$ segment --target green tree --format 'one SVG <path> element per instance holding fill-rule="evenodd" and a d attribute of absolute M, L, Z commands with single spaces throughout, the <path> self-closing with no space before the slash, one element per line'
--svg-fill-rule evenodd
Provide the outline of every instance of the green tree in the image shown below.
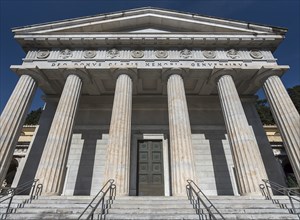
<path fill-rule="evenodd" d="M 270 125 L 274 125 L 275 123 L 274 119 L 271 112 L 270 108 L 266 99 L 259 99 L 261 100 L 257 100 L 256 107 L 258 113 L 260 117 L 263 124 Z M 300 113 L 300 85 L 298 85 L 287 89 L 288 93 L 298 112 Z"/>
<path fill-rule="evenodd" d="M 262 100 L 257 100 L 256 107 L 258 113 L 263 124 L 266 125 L 274 125 L 275 123 L 274 119 L 271 112 L 270 108 L 267 103 L 267 100 L 265 99 L 260 99 Z"/>
<path fill-rule="evenodd" d="M 41 114 L 42 113 L 42 109 L 40 107 L 39 109 L 31 111 L 27 116 L 27 117 L 24 124 L 27 125 L 37 125 Z"/>
<path fill-rule="evenodd" d="M 300 85 L 296 85 L 298 86 L 295 86 L 291 88 L 289 88 L 287 89 L 288 93 L 292 100 L 298 112 L 300 113 Z"/>

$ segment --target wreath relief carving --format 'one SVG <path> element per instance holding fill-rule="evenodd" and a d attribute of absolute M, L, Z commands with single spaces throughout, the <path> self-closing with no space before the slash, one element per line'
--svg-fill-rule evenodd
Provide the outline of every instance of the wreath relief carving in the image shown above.
<path fill-rule="evenodd" d="M 94 50 L 85 50 L 83 54 L 84 57 L 87 58 L 94 58 L 96 56 L 97 52 Z"/>
<path fill-rule="evenodd" d="M 61 50 L 60 53 L 60 57 L 64 59 L 69 58 L 73 56 L 73 52 L 69 49 L 63 49 L 65 50 Z"/>
<path fill-rule="evenodd" d="M 228 57 L 234 59 L 240 58 L 239 52 L 238 51 L 234 49 L 229 49 L 231 50 L 228 50 L 226 54 L 227 56 Z"/>
<path fill-rule="evenodd" d="M 168 52 L 164 50 L 158 50 L 155 52 L 155 56 L 158 58 L 164 58 L 168 57 Z"/>
<path fill-rule="evenodd" d="M 37 58 L 39 59 L 43 59 L 47 58 L 50 54 L 50 51 L 48 50 L 39 50 L 37 53 Z"/>
<path fill-rule="evenodd" d="M 141 50 L 135 50 L 131 52 L 131 56 L 134 58 L 142 58 L 144 56 L 144 52 Z"/>
<path fill-rule="evenodd" d="M 113 48 L 114 49 L 109 49 L 111 50 L 107 51 L 107 56 L 111 58 L 119 57 L 120 55 L 120 53 L 117 49 Z"/>

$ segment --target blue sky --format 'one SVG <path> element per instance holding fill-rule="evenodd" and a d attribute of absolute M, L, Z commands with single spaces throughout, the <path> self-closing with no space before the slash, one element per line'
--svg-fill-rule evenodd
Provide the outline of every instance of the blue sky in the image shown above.
<path fill-rule="evenodd" d="M 274 54 L 278 59 L 278 63 L 284 65 L 290 65 L 290 69 L 282 78 L 283 83 L 287 88 L 300 84 L 300 72 L 299 68 L 300 54 L 300 0 L 233 0 L 229 1 L 225 0 L 154 0 L 150 1 L 142 0 L 0 0 L 0 68 L 0 111 L 1 113 L 19 78 L 9 69 L 10 65 L 21 64 L 22 59 L 25 55 L 18 43 L 14 40 L 10 28 L 28 25 L 59 20 L 99 14 L 109 12 L 124 10 L 132 8 L 150 6 L 189 12 L 218 17 L 270 25 L 284 27 L 289 29 L 286 38 Z M 43 105 L 43 101 L 41 100 L 42 92 L 38 91 L 33 102 L 31 109 L 35 109 Z M 262 91 L 258 94 L 262 96 Z"/>

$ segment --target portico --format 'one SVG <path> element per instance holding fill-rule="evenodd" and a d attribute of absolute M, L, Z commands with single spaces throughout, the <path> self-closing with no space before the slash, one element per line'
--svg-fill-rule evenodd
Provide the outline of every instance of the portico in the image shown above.
<path fill-rule="evenodd" d="M 289 67 L 278 65 L 272 53 L 283 38 L 285 28 L 275 31 L 269 27 L 217 19 L 149 8 L 124 12 L 122 16 L 112 15 L 78 19 L 64 23 L 56 22 L 50 26 L 42 25 L 14 29 L 15 37 L 27 52 L 23 64 L 10 66 L 21 77 L 1 116 L 1 128 L 0 175 L 2 181 L 7 170 L 18 134 L 37 85 L 44 91 L 46 104 L 40 122 L 44 127 L 38 131 L 19 182 L 36 177 L 43 183 L 43 193 L 49 195 L 94 195 L 108 179 L 116 179 L 117 195 L 151 195 L 178 196 L 185 195 L 186 179 L 193 179 L 209 195 L 260 195 L 259 186 L 261 179 L 270 179 L 280 183 L 284 182 L 270 147 L 266 143 L 267 138 L 262 132 L 262 125 L 254 108 L 256 91 L 263 86 L 277 122 L 286 143 L 286 147 L 299 183 L 299 141 L 295 135 L 299 127 L 299 115 L 290 100 L 279 78 Z"/>

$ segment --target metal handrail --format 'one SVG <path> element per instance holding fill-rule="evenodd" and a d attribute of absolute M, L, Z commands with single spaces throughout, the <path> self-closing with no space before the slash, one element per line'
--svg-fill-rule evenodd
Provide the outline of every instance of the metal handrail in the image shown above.
<path fill-rule="evenodd" d="M 32 203 L 30 202 L 34 199 L 36 199 L 41 195 L 42 189 L 42 184 L 37 184 L 39 180 L 38 179 L 35 179 L 28 181 L 16 187 L 0 187 L 0 193 L 2 193 L 4 194 L 0 195 L 0 203 L 2 203 L 8 200 L 9 200 L 5 213 L 2 213 L 2 215 L 1 219 L 5 218 L 7 214 L 11 213 L 13 211 L 10 208 L 12 201 L 15 195 L 20 195 L 25 192 L 29 190 L 30 190 L 29 197 L 25 202 L 26 203 Z"/>
<path fill-rule="evenodd" d="M 190 202 L 195 210 L 199 217 L 199 219 L 207 219 L 205 213 L 204 215 L 204 210 L 202 207 L 203 206 L 207 211 L 209 215 L 209 219 L 213 219 L 215 220 L 220 219 L 225 220 L 225 218 L 201 190 L 193 180 L 187 180 L 188 183 L 186 187 L 188 199 L 190 200 Z M 212 213 L 212 209 L 214 209 L 216 213 Z M 214 215 L 219 215 L 219 218 L 218 218 Z"/>
<path fill-rule="evenodd" d="M 259 186 L 261 190 L 263 196 L 268 200 L 272 200 L 273 203 L 278 203 L 278 201 L 272 198 L 272 194 L 270 191 L 270 189 L 275 192 L 277 192 L 283 195 L 284 195 L 288 196 L 292 209 L 289 209 L 291 214 L 297 214 L 300 220 L 300 209 L 297 210 L 294 203 L 299 204 L 298 207 L 300 207 L 300 194 L 294 189 L 288 188 L 283 186 L 279 184 L 266 179 L 263 179 L 264 184 L 260 184 Z"/>
<path fill-rule="evenodd" d="M 94 214 L 99 205 L 101 204 L 100 209 L 101 207 L 101 209 L 98 215 L 98 220 L 100 215 L 101 219 L 102 219 L 103 214 L 105 214 L 106 207 L 105 206 L 105 196 L 106 196 L 108 192 L 109 194 L 107 201 L 110 206 L 116 195 L 116 186 L 113 179 L 111 179 L 107 181 L 102 188 L 91 201 L 78 218 L 78 220 L 86 213 L 89 208 L 92 208 L 91 212 L 89 214 L 86 219 L 94 219 Z M 93 202 L 97 199 L 100 194 L 101 196 L 95 205 L 93 207 Z"/>

